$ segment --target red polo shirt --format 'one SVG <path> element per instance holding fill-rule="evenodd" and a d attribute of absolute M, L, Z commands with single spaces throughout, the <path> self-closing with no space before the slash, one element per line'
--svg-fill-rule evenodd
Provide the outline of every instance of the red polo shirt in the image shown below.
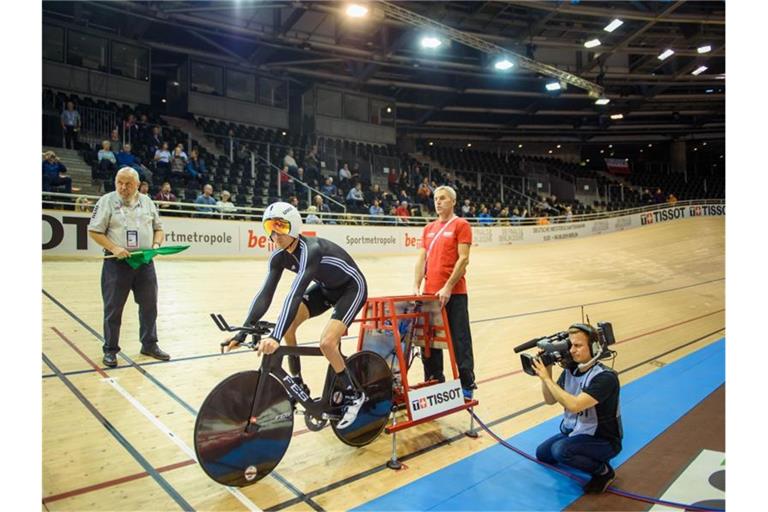
<path fill-rule="evenodd" d="M 459 217 L 454 217 L 451 221 L 443 222 L 438 219 L 425 226 L 422 236 L 422 247 L 427 250 L 425 284 L 424 289 L 424 294 L 435 294 L 442 288 L 449 279 L 459 255 L 458 250 L 458 244 L 462 243 L 472 245 L 472 232 L 470 224 L 464 219 Z M 467 294 L 465 277 L 463 275 L 453 288 L 452 294 Z"/>

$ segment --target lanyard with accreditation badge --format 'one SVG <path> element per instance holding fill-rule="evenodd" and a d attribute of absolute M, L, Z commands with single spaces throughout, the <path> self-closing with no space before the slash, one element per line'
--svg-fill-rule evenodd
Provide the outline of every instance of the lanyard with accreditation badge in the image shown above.
<path fill-rule="evenodd" d="M 139 249 L 139 230 L 138 232 L 139 224 L 136 218 L 136 213 L 131 214 L 130 217 L 133 222 L 131 226 L 129 226 L 128 217 L 124 210 L 124 206 L 122 200 L 121 201 L 119 210 L 124 221 L 126 240 L 126 249 L 130 251 Z M 133 209 L 134 212 L 142 207 L 138 198 L 137 200 L 137 205 Z M 136 229 L 129 229 L 129 227 L 133 227 Z"/>

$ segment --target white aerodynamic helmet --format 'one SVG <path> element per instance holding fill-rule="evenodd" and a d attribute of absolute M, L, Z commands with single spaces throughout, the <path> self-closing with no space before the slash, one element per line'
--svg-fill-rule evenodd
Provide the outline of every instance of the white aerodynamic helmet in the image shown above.
<path fill-rule="evenodd" d="M 268 237 L 274 232 L 291 236 L 291 237 L 298 238 L 302 228 L 302 221 L 301 216 L 297 209 L 291 204 L 284 202 L 276 202 L 269 205 L 264 212 L 262 221 L 263 227 Z"/>

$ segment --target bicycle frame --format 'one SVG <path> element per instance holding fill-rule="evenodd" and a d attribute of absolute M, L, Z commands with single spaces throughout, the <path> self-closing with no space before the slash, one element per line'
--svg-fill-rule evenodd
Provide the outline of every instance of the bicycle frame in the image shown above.
<path fill-rule="evenodd" d="M 284 357 L 289 355 L 304 356 L 323 356 L 322 352 L 319 347 L 280 346 L 274 353 L 263 356 L 260 368 L 260 374 L 251 412 L 251 418 L 257 417 L 257 412 L 263 409 L 264 395 L 258 391 L 265 388 L 266 381 L 271 375 L 276 377 L 290 397 L 302 405 L 306 413 L 319 418 L 335 419 L 337 412 L 340 419 L 341 406 L 333 407 L 329 405 L 331 389 L 335 373 L 330 365 L 328 367 L 322 396 L 320 401 L 313 400 L 282 367 L 282 361 Z M 245 431 L 250 432 L 252 421 L 246 425 Z"/>

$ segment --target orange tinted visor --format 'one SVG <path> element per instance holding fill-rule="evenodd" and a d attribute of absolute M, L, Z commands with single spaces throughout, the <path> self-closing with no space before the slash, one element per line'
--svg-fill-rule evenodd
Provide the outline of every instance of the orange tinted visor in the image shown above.
<path fill-rule="evenodd" d="M 269 238 L 274 233 L 285 235 L 288 235 L 290 232 L 291 226 L 290 222 L 282 219 L 273 218 L 263 221 L 263 226 L 264 230 Z"/>

